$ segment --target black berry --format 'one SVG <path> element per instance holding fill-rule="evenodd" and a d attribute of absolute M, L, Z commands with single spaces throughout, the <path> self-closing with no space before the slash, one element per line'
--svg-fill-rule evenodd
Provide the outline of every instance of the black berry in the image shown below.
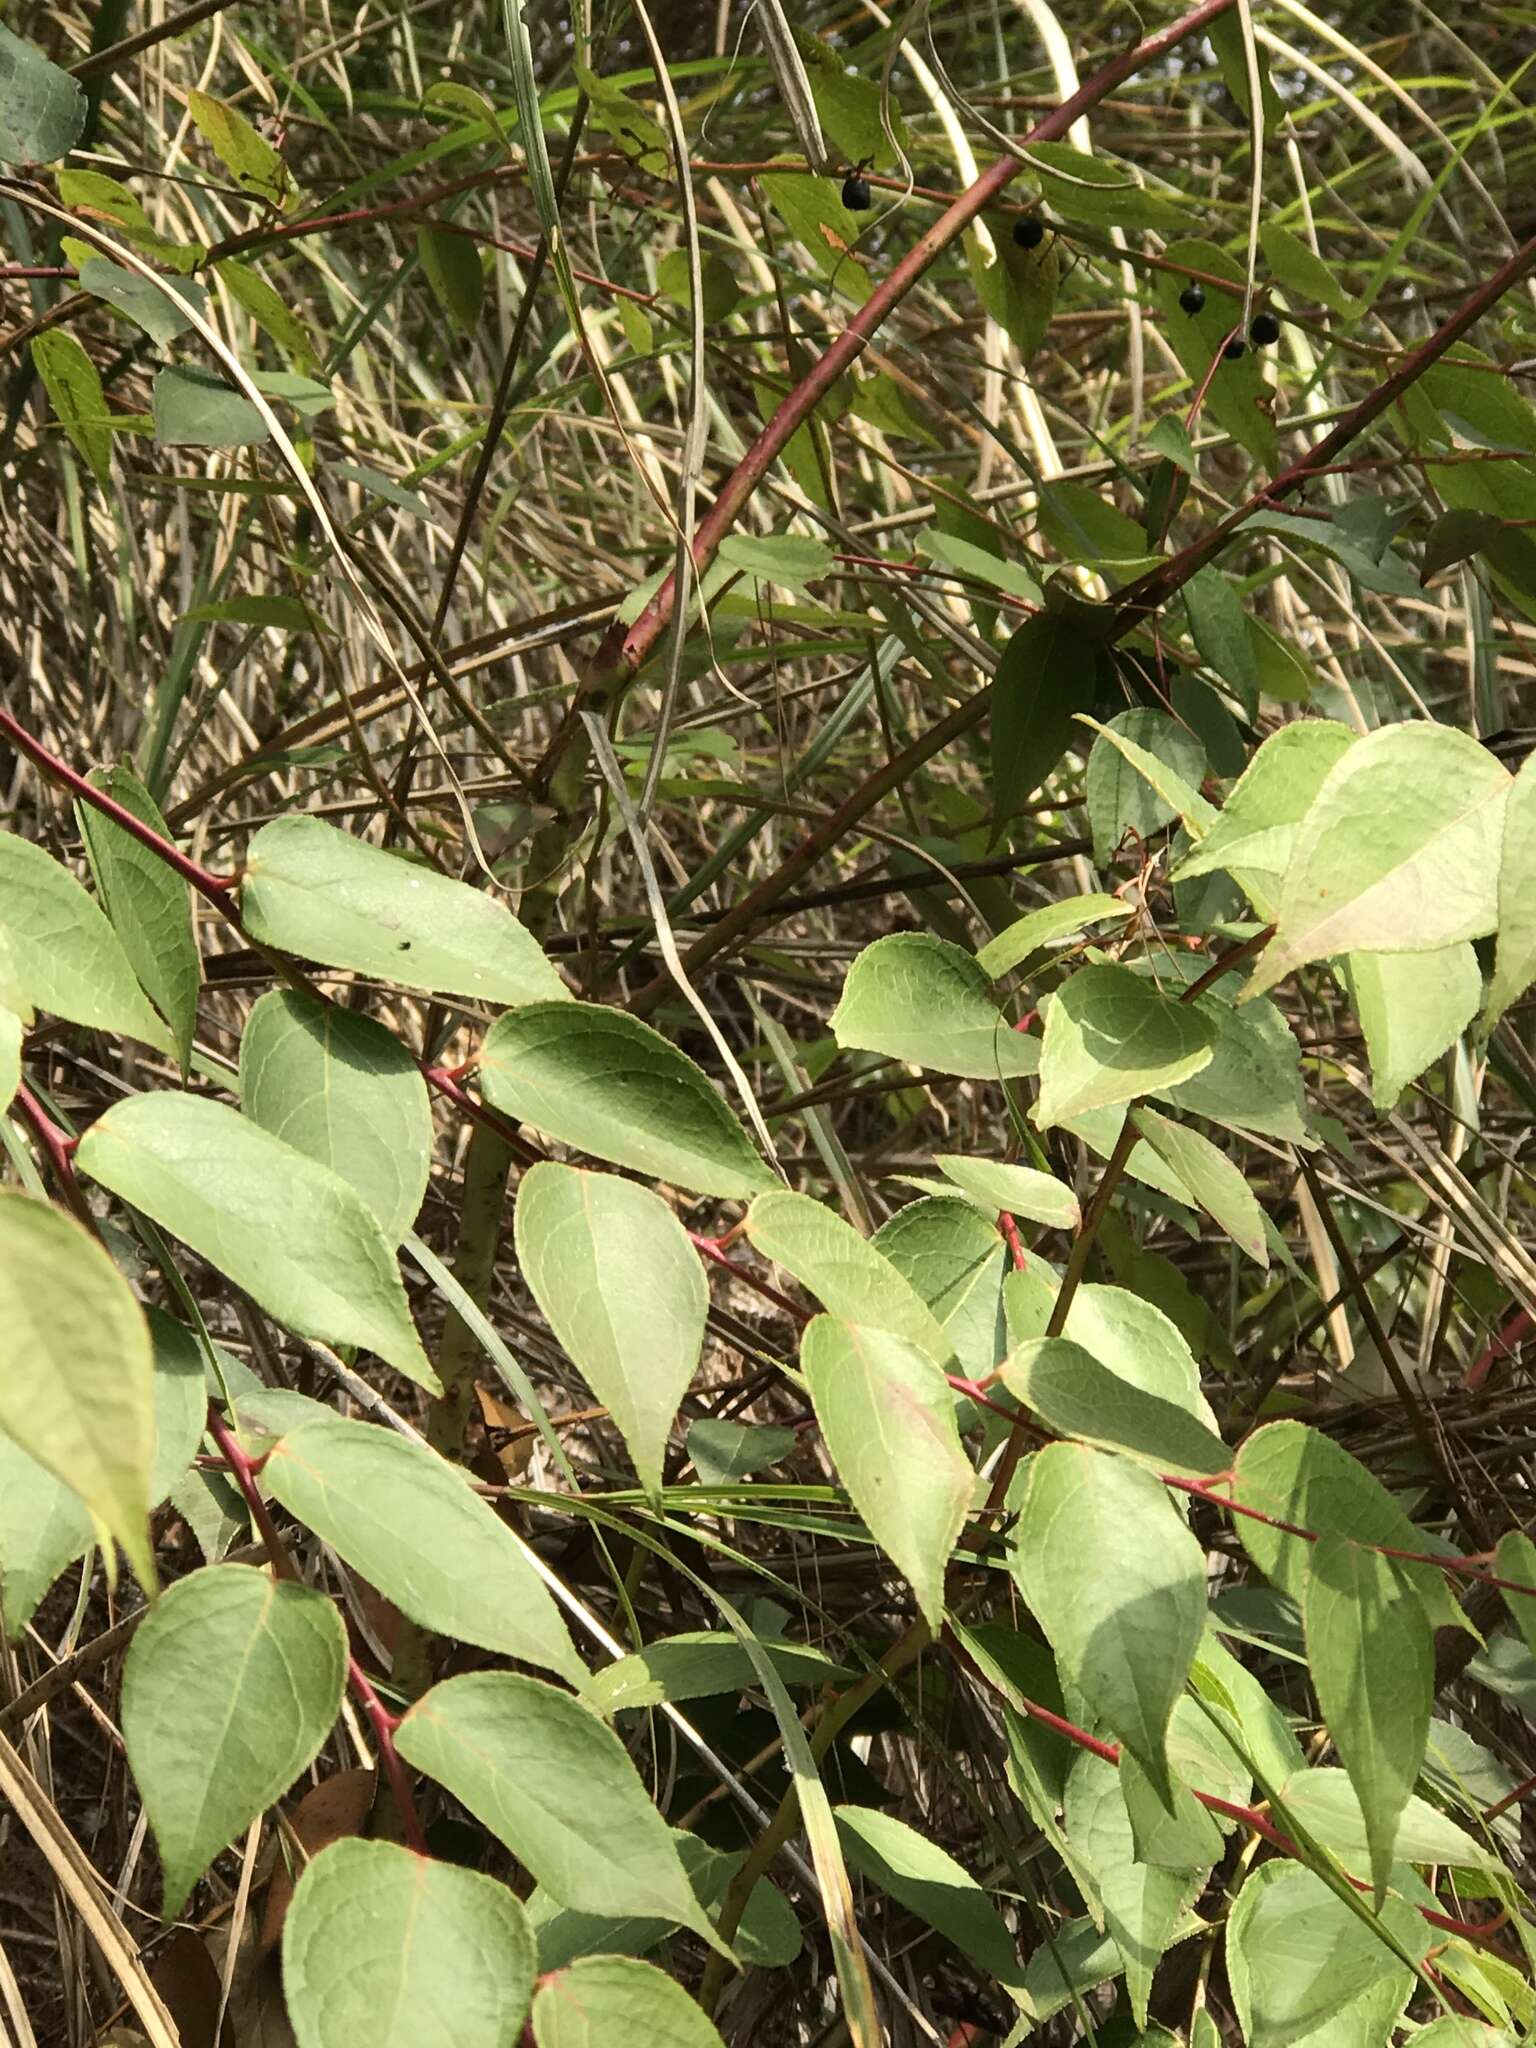
<path fill-rule="evenodd" d="M 1278 340 L 1280 333 L 1280 323 L 1273 313 L 1266 311 L 1261 311 L 1252 318 L 1249 331 L 1254 346 L 1261 347 L 1273 344 Z"/>
<path fill-rule="evenodd" d="M 842 205 L 850 211 L 868 211 L 873 204 L 870 186 L 866 178 L 858 172 L 852 172 L 845 179 L 842 189 Z"/>
<path fill-rule="evenodd" d="M 1029 214 L 1018 217 L 1013 228 L 1013 240 L 1018 247 L 1025 250 L 1032 250 L 1039 247 L 1044 239 L 1046 230 L 1044 224 L 1037 215 Z"/>
<path fill-rule="evenodd" d="M 1205 306 L 1205 294 L 1202 286 L 1197 283 L 1191 283 L 1182 290 L 1179 297 L 1179 305 L 1185 313 L 1192 316 L 1198 314 Z"/>
<path fill-rule="evenodd" d="M 1227 342 L 1223 351 L 1224 357 L 1230 360 L 1235 360 L 1243 357 L 1246 351 L 1245 344 L 1242 339 L 1234 337 Z"/>

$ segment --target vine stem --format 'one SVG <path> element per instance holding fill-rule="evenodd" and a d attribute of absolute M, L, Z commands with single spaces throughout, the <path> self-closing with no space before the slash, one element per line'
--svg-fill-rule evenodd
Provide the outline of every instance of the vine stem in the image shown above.
<path fill-rule="evenodd" d="M 230 897 L 236 878 L 219 876 L 190 859 L 168 839 L 96 787 L 30 733 L 11 713 L 0 707 L 0 736 L 7 738 L 20 754 L 42 769 L 46 777 L 117 824 L 181 875 L 190 885 L 227 915 L 231 910 Z"/>
<path fill-rule="evenodd" d="M 349 1649 L 347 1663 L 348 1681 L 373 1730 L 381 1763 L 395 1801 L 406 1846 L 425 1858 L 429 1852 L 407 1775 L 393 1738 L 400 1721 L 384 1705 L 373 1684 Z M 276 1576 L 299 1585 L 302 1581 L 256 1480 L 264 1460 L 251 1458 L 211 1403 L 206 1424 L 243 1496 Z"/>
<path fill-rule="evenodd" d="M 947 1625 L 943 1632 L 944 1643 L 981 1683 L 997 1693 L 1008 1706 L 1027 1715 L 1079 1748 L 1119 1768 L 1122 1748 L 1095 1736 L 1072 1721 L 1020 1693 L 995 1686 L 966 1653 Z M 1286 1857 L 1306 1864 L 1298 1845 L 1257 1807 L 1227 1800 L 1215 1794 L 1189 1787 L 1197 1804 L 1248 1827 Z M 1490 1927 L 1464 1921 L 1421 1905 L 1417 1909 L 1428 1923 L 1483 1947 L 1490 1946 Z M 1372 1885 L 1345 1872 L 1349 1884 L 1358 1891 L 1369 1894 Z M 1503 1914 L 1491 1926 L 1502 1924 Z"/>
<path fill-rule="evenodd" d="M 52 1119 L 25 1083 L 18 1083 L 13 1099 L 23 1118 L 31 1129 L 45 1157 L 65 1203 L 76 1219 L 98 1240 L 100 1232 L 74 1169 L 73 1154 L 76 1142 Z"/>

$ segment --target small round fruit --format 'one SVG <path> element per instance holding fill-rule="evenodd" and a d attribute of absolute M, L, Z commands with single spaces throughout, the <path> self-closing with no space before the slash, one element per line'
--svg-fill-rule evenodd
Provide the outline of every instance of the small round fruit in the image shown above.
<path fill-rule="evenodd" d="M 1205 304 L 1205 291 L 1199 283 L 1190 283 L 1179 294 L 1179 305 L 1186 314 L 1193 316 L 1201 312 Z"/>
<path fill-rule="evenodd" d="M 842 189 L 842 203 L 849 211 L 866 211 L 872 207 L 871 187 L 862 173 L 852 172 L 845 179 Z"/>
<path fill-rule="evenodd" d="M 1018 247 L 1025 250 L 1033 250 L 1039 247 L 1045 238 L 1045 225 L 1036 214 L 1026 214 L 1017 219 L 1013 228 L 1013 240 Z"/>
<path fill-rule="evenodd" d="M 1256 348 L 1274 344 L 1278 340 L 1280 333 L 1280 323 L 1273 313 L 1266 310 L 1258 313 L 1251 320 L 1249 334 Z"/>
<path fill-rule="evenodd" d="M 1229 360 L 1236 360 L 1242 358 L 1246 352 L 1245 344 L 1241 338 L 1234 337 L 1227 342 L 1223 351 L 1224 357 Z"/>

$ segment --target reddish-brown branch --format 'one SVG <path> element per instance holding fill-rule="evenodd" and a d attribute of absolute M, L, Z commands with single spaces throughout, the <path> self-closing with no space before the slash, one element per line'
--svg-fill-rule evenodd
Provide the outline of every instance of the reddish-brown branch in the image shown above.
<path fill-rule="evenodd" d="M 0 737 L 4 737 L 52 781 L 111 820 L 163 860 L 223 913 L 229 914 L 234 878 L 218 876 L 187 857 L 168 839 L 96 787 L 26 730 L 12 714 L 0 707 Z"/>
<path fill-rule="evenodd" d="M 1103 1741 L 1061 1715 L 1010 1689 L 999 1694 L 1011 1705 L 1076 1746 L 1118 1767 L 1121 1755 L 1120 1746 Z M 1306 1863 L 1297 1844 L 1282 1832 L 1261 1810 L 1191 1787 L 1192 1795 L 1199 1804 L 1252 1830 L 1288 1858 Z M 1502 1923 L 1503 1915 L 1496 1921 L 1481 1925 L 1461 1920 L 1420 1905 L 1418 1909 L 1427 1922 L 1477 1945 L 1490 1946 L 1491 1928 Z M 982 1683 L 988 1683 L 986 1676 L 968 1657 L 947 1628 L 944 1639 Z M 1373 1889 L 1369 1883 L 1345 1873 L 1350 1884 L 1364 1894 Z"/>
<path fill-rule="evenodd" d="M 73 1154 L 76 1142 L 55 1123 L 29 1088 L 21 1082 L 15 1090 L 14 1102 L 44 1155 L 53 1178 L 67 1207 L 91 1234 L 99 1237 L 99 1230 L 74 1169 Z"/>

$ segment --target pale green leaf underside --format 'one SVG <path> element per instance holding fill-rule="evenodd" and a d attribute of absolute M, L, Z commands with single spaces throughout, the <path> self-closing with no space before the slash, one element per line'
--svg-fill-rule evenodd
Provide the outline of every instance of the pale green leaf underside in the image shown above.
<path fill-rule="evenodd" d="M 510 1005 L 559 1000 L 566 988 L 534 939 L 499 900 L 483 891 L 374 846 L 313 818 L 290 815 L 263 827 L 249 843 L 240 904 L 253 937 L 297 955 L 410 988 Z"/>
<path fill-rule="evenodd" d="M 78 1168 L 190 1245 L 283 1324 L 303 1336 L 364 1347 L 432 1390 L 438 1386 L 411 1319 L 395 1258 L 374 1214 L 350 1182 L 224 1104 L 206 1097 L 154 1093 L 120 1100 L 88 1131 L 79 1148 Z"/>
<path fill-rule="evenodd" d="M 281 1966 L 288 2013 L 299 2048 L 444 2048 L 511 2048 L 528 2010 L 536 1968 L 534 1943 L 524 1909 L 506 1885 L 452 1862 L 419 1856 L 393 1843 L 352 1838 L 325 1847 L 303 1871 L 284 1923 Z"/>

